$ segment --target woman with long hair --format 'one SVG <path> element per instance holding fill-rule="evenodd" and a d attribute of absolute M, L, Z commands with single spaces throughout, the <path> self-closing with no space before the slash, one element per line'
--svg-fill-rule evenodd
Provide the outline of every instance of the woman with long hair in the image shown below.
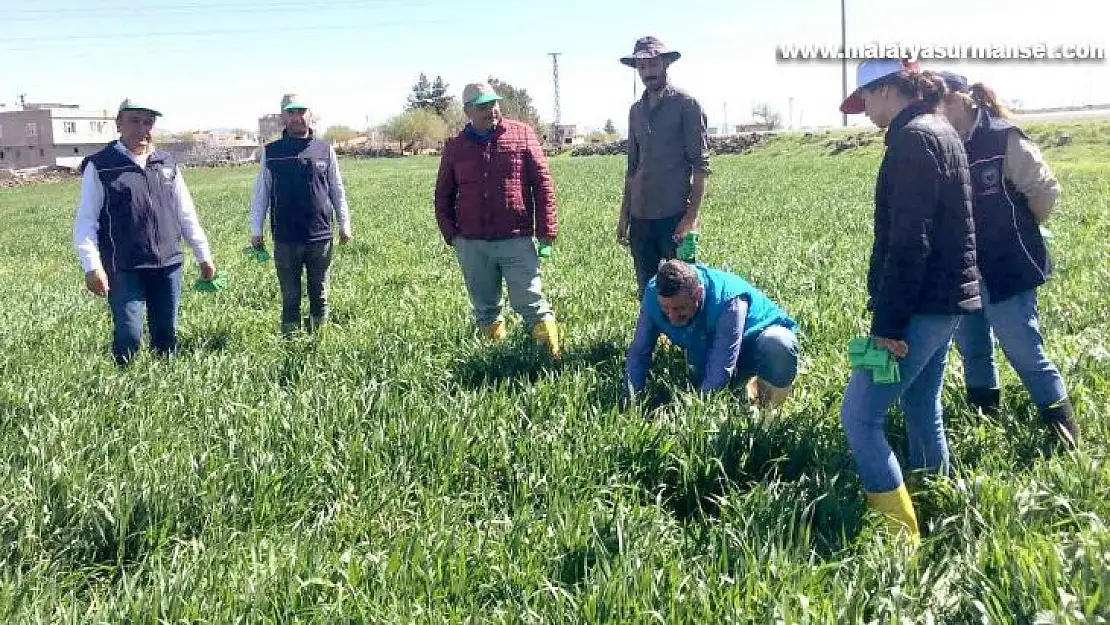
<path fill-rule="evenodd" d="M 963 139 L 968 154 L 972 180 L 977 253 L 981 276 L 982 310 L 961 320 L 954 338 L 963 360 L 965 385 L 969 404 L 987 413 L 998 412 L 1001 396 L 998 372 L 994 357 L 995 337 L 1037 407 L 1042 419 L 1067 447 L 1075 447 L 1079 438 L 1079 428 L 1060 371 L 1046 353 L 1038 311 L 1036 289 L 1047 281 L 1053 269 L 1041 226 L 1050 216 L 1060 192 L 1059 184 L 1034 142 L 1009 119 L 1010 115 L 999 103 L 994 91 L 980 82 L 970 86 L 965 76 L 943 71 L 948 90 L 940 109 Z"/>
<path fill-rule="evenodd" d="M 895 59 L 865 60 L 857 69 L 857 89 L 841 106 L 842 113 L 865 113 L 874 124 L 885 130 L 885 153 L 879 170 L 875 194 L 874 240 L 868 276 L 869 307 L 872 313 L 870 333 L 873 344 L 898 358 L 900 378 L 895 382 L 876 381 L 867 368 L 854 371 L 847 386 L 840 417 L 870 508 L 886 516 L 890 530 L 907 533 L 913 545 L 920 540 L 917 518 L 898 461 L 884 433 L 889 406 L 899 400 L 905 419 L 909 469 L 924 473 L 947 473 L 950 464 L 941 403 L 941 390 L 948 348 L 961 316 L 981 309 L 968 160 L 960 137 L 936 108 L 947 92 L 942 76 L 920 70 L 915 64 Z"/>

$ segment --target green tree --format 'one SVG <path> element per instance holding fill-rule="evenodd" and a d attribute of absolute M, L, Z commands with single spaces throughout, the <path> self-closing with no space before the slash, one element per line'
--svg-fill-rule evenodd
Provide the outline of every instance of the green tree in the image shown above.
<path fill-rule="evenodd" d="M 453 98 L 447 108 L 441 115 L 447 127 L 448 134 L 454 134 L 460 131 L 464 127 L 468 120 L 461 104 L 458 100 Z"/>
<path fill-rule="evenodd" d="M 431 108 L 431 94 L 432 84 L 424 73 L 420 73 L 416 83 L 413 86 L 411 92 L 408 97 L 408 102 L 407 109 L 410 110 L 422 108 Z"/>
<path fill-rule="evenodd" d="M 337 125 L 329 127 L 323 134 L 322 138 L 326 141 L 332 144 L 346 142 L 359 136 L 358 132 L 352 128 L 344 125 Z"/>
<path fill-rule="evenodd" d="M 431 87 L 430 94 L 432 106 L 436 113 L 446 120 L 446 115 L 452 104 L 457 102 L 456 98 L 448 93 L 448 89 L 449 85 L 438 75 Z"/>
<path fill-rule="evenodd" d="M 614 135 L 618 134 L 616 128 L 612 119 L 607 119 L 603 129 L 605 133 L 610 135 Z"/>
<path fill-rule="evenodd" d="M 447 137 L 447 127 L 443 119 L 432 110 L 423 108 L 415 108 L 401 113 L 389 119 L 383 126 L 383 133 L 390 139 L 398 142 L 401 152 L 417 149 L 420 145 L 439 141 Z"/>
<path fill-rule="evenodd" d="M 601 131 L 595 131 L 586 135 L 585 140 L 587 143 L 594 144 L 602 144 L 614 142 L 619 140 L 619 135 L 612 133 Z"/>
<path fill-rule="evenodd" d="M 547 135 L 547 127 L 543 125 L 538 112 L 534 105 L 531 97 L 526 89 L 517 87 L 491 76 L 488 81 L 495 91 L 502 99 L 500 103 L 502 114 L 506 117 L 524 122 L 530 125 L 541 137 Z"/>
<path fill-rule="evenodd" d="M 429 109 L 441 116 L 445 114 L 455 100 L 454 96 L 448 94 L 449 85 L 443 80 L 441 76 L 437 76 L 434 82 L 428 80 L 425 74 L 421 72 L 408 97 L 408 110 L 421 109 Z"/>

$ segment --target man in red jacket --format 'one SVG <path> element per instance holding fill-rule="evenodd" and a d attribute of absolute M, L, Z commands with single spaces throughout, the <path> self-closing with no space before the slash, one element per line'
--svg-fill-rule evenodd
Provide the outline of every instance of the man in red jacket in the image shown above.
<path fill-rule="evenodd" d="M 558 359 L 561 355 L 558 329 L 552 309 L 542 292 L 539 259 L 533 236 L 538 237 L 541 248 L 549 247 L 557 235 L 558 219 L 551 176 L 539 139 L 529 125 L 502 117 L 498 102 L 500 98 L 488 83 L 467 84 L 461 96 L 468 122 L 456 137 L 447 140 L 443 150 L 435 191 L 435 215 L 445 243 L 454 247 L 479 327 L 488 338 L 501 339 L 506 335 L 501 309 L 502 280 L 507 284 L 511 305 L 531 328 L 533 338 Z"/>

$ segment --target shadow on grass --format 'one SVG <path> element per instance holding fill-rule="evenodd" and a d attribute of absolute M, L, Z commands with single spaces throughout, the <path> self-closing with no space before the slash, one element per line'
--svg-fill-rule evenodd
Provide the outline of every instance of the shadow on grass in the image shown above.
<path fill-rule="evenodd" d="M 298 332 L 287 338 L 283 338 L 283 348 L 285 353 L 278 371 L 277 378 L 278 385 L 284 388 L 295 386 L 308 368 L 308 362 L 312 354 L 317 349 L 317 343 L 314 336 L 303 332 Z"/>
<path fill-rule="evenodd" d="M 333 309 L 328 313 L 328 317 L 327 321 L 329 325 L 333 325 L 342 328 L 344 328 L 351 324 L 356 318 L 355 314 L 349 310 L 345 309 Z"/>
<path fill-rule="evenodd" d="M 596 370 L 600 378 L 607 380 L 618 376 L 623 367 L 623 348 L 613 341 L 605 340 L 582 346 L 570 346 L 565 348 L 561 359 L 555 361 L 538 346 L 528 340 L 508 339 L 497 343 L 487 343 L 457 364 L 454 370 L 454 377 L 464 388 L 475 390 L 484 387 L 495 386 L 507 381 L 534 382 L 547 372 L 566 372 L 589 368 Z M 615 381 L 612 388 L 618 388 Z M 608 395 L 603 392 L 598 395 Z"/>
<path fill-rule="evenodd" d="M 11 553 L 18 561 L 32 562 L 48 554 L 52 563 L 61 570 L 78 573 L 89 582 L 79 592 L 91 591 L 96 581 L 114 582 L 129 569 L 143 566 L 152 554 L 174 541 L 187 540 L 198 535 L 206 514 L 196 503 L 185 502 L 171 495 L 148 492 L 129 493 L 109 507 L 95 507 L 86 502 L 75 506 L 74 497 L 79 494 L 79 487 L 68 478 L 52 478 L 41 494 L 50 513 L 32 528 L 37 541 L 17 540 L 8 532 L 0 532 L 0 537 L 9 542 Z M 33 545 L 25 552 L 24 545 Z"/>
<path fill-rule="evenodd" d="M 834 554 L 860 530 L 861 495 L 852 480 L 840 480 L 835 477 L 852 471 L 852 459 L 846 447 L 836 445 L 832 438 L 805 431 L 791 422 L 792 415 L 779 413 L 769 423 L 750 418 L 746 413 L 726 420 L 713 434 L 675 432 L 649 427 L 643 431 L 651 433 L 627 445 L 617 453 L 617 466 L 639 485 L 646 499 L 659 504 L 681 522 L 692 525 L 721 516 L 721 502 L 736 495 L 750 492 L 759 485 L 784 484 L 788 487 L 804 488 L 806 499 L 811 502 L 804 512 L 772 506 L 779 519 L 768 517 L 763 520 L 773 528 L 800 514 L 813 538 L 813 546 L 822 557 Z M 736 396 L 742 413 L 747 410 L 747 399 L 741 394 Z M 766 517 L 766 512 L 751 512 Z"/>
<path fill-rule="evenodd" d="M 229 346 L 231 337 L 230 333 L 224 330 L 195 335 L 188 335 L 181 338 L 178 343 L 178 351 L 187 354 L 203 352 L 221 352 L 226 350 Z"/>
<path fill-rule="evenodd" d="M 961 446 L 959 455 L 952 460 L 965 466 L 976 467 L 988 461 L 989 457 L 999 455 L 1000 450 L 1013 461 L 1015 471 L 1024 471 L 1038 462 L 1067 451 L 1060 440 L 1041 416 L 1024 387 L 1019 383 L 1013 383 L 1004 387 L 1002 391 L 1003 400 L 997 414 L 984 414 L 961 397 L 946 407 L 945 420 L 950 442 L 954 431 L 958 437 L 961 432 L 976 431 L 976 440 L 982 444 Z"/>
<path fill-rule="evenodd" d="M 580 537 L 576 544 L 566 546 L 556 562 L 554 577 L 563 585 L 569 587 L 578 586 L 584 582 L 592 569 L 602 560 L 611 557 L 620 552 L 620 541 L 617 530 L 612 520 L 595 523 L 591 527 L 593 540 L 588 536 Z"/>

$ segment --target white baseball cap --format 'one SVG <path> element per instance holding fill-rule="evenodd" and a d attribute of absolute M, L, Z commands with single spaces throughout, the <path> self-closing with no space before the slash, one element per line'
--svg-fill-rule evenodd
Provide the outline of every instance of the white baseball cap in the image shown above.
<path fill-rule="evenodd" d="M 919 71 L 918 64 L 905 59 L 889 58 L 887 59 L 870 59 L 860 62 L 856 69 L 856 89 L 840 104 L 840 112 L 847 114 L 857 114 L 864 112 L 864 104 L 861 94 L 862 89 L 887 76 L 906 70 L 913 72 Z"/>

